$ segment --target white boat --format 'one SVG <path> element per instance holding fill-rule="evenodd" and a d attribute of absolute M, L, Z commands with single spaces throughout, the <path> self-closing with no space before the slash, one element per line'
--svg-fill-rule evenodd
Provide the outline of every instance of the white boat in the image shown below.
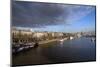
<path fill-rule="evenodd" d="M 82 35 L 81 34 L 77 34 L 77 36 L 79 39 Z"/>
<path fill-rule="evenodd" d="M 63 44 L 64 40 L 65 39 L 61 39 L 60 41 L 59 39 L 61 46 Z"/>
<path fill-rule="evenodd" d="M 65 40 L 69 39 L 68 38 L 64 38 L 59 40 L 61 42 L 63 42 Z"/>
<path fill-rule="evenodd" d="M 74 39 L 74 37 L 70 37 L 70 40 Z"/>
<path fill-rule="evenodd" d="M 91 38 L 91 41 L 95 42 L 95 38 Z"/>
<path fill-rule="evenodd" d="M 65 39 L 62 39 L 58 41 L 62 42 L 65 41 L 63 40 Z"/>

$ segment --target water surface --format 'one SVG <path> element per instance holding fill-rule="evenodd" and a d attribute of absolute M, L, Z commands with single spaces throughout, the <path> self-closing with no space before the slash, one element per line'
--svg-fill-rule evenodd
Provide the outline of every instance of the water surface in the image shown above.
<path fill-rule="evenodd" d="M 74 62 L 89 61 L 95 61 L 96 59 L 96 43 L 92 41 L 91 42 L 91 38 L 82 37 L 80 38 L 79 38 L 71 40 L 65 40 L 64 42 L 56 41 L 58 42 L 53 42 L 46 44 L 44 44 L 35 49 L 32 49 L 28 51 L 17 54 L 19 55 L 13 56 L 12 63 L 13 61 L 13 65 L 21 65 L 34 64 L 32 65 L 37 64 L 41 64 L 56 63 L 65 63 Z"/>

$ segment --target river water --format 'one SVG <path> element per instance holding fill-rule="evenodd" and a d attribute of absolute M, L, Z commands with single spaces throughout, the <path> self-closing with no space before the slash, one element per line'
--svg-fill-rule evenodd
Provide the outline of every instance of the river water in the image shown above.
<path fill-rule="evenodd" d="M 65 63 L 78 62 L 93 61 L 97 60 L 96 59 L 96 43 L 95 41 L 91 41 L 91 38 L 90 37 L 86 38 L 87 37 L 83 37 L 79 38 L 71 40 L 65 40 L 64 42 L 56 41 L 58 42 L 53 42 L 46 44 L 41 45 L 37 48 L 34 49 L 34 48 L 28 51 L 19 53 L 18 55 L 13 55 L 12 58 L 12 64 L 15 65 L 33 65 L 42 64 L 46 64 L 61 63 Z"/>

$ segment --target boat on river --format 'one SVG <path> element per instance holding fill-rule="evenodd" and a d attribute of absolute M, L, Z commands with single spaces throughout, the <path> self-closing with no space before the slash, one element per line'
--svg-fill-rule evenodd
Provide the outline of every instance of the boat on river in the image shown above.
<path fill-rule="evenodd" d="M 91 38 L 91 41 L 94 42 L 95 42 L 96 39 L 95 38 Z"/>
<path fill-rule="evenodd" d="M 63 40 L 65 39 L 62 39 L 58 41 L 62 42 L 65 41 Z"/>
<path fill-rule="evenodd" d="M 58 41 L 62 42 L 68 39 L 69 38 L 64 38 L 62 39 L 61 39 Z"/>
<path fill-rule="evenodd" d="M 70 40 L 74 39 L 74 37 L 70 36 Z"/>

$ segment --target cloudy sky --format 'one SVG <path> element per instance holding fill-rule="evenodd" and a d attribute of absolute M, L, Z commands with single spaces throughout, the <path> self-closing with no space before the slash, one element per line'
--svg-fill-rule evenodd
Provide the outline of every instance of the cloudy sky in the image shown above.
<path fill-rule="evenodd" d="M 34 32 L 34 30 L 43 31 L 60 32 L 72 32 L 89 31 L 94 31 L 95 29 L 95 8 L 96 10 L 95 6 L 81 5 L 75 5 L 61 4 L 47 3 L 33 2 L 17 1 L 13 1 L 12 6 L 12 26 L 20 28 L 24 28 L 25 29 L 29 28 L 33 30 Z"/>

